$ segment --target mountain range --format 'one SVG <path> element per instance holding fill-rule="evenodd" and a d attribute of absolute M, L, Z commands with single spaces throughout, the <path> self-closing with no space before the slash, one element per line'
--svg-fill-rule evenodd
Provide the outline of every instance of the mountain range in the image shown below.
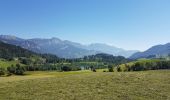
<path fill-rule="evenodd" d="M 158 45 L 154 46 L 143 52 L 138 52 L 134 54 L 129 58 L 133 59 L 146 58 L 151 58 L 155 57 L 153 58 L 157 57 L 168 56 L 170 55 L 170 43 L 169 43 L 162 45 Z"/>
<path fill-rule="evenodd" d="M 83 45 L 79 43 L 73 42 L 66 40 L 62 40 L 58 38 L 44 39 L 40 38 L 26 39 L 19 38 L 15 36 L 7 35 L 0 35 L 0 41 L 2 41 L 2 42 L 14 45 L 19 46 L 26 49 L 30 50 L 37 53 L 47 53 L 56 55 L 62 58 L 79 58 L 84 56 L 93 55 L 99 53 L 104 53 L 111 54 L 115 56 L 120 56 L 129 57 L 135 53 L 139 51 L 135 50 L 126 50 L 112 46 L 106 44 L 96 43 L 88 45 Z"/>

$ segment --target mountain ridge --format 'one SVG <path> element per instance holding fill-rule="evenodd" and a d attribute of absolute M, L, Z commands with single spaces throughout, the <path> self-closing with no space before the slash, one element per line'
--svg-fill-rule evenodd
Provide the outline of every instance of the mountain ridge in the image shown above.
<path fill-rule="evenodd" d="M 130 50 L 130 51 L 119 48 L 105 44 L 99 43 L 95 43 L 88 45 L 83 45 L 79 43 L 74 42 L 67 40 L 62 40 L 58 38 L 54 37 L 53 37 L 49 39 L 40 38 L 26 39 L 19 38 L 15 36 L 5 35 L 0 35 L 0 40 L 6 43 L 13 44 L 11 45 L 21 46 L 21 47 L 32 51 L 38 53 L 47 53 L 54 54 L 60 57 L 65 58 L 80 58 L 84 56 L 93 55 L 99 53 L 104 53 L 111 54 L 115 56 L 123 56 L 128 57 L 132 55 L 132 54 L 137 52 L 137 50 Z"/>
<path fill-rule="evenodd" d="M 145 51 L 143 52 L 138 52 L 134 54 L 129 58 L 133 59 L 146 58 L 152 57 L 167 56 L 170 54 L 170 43 L 165 43 L 167 44 L 161 44 L 153 46 Z"/>

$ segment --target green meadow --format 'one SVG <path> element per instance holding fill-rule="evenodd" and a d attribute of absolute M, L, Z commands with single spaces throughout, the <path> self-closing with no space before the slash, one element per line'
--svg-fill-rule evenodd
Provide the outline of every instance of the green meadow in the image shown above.
<path fill-rule="evenodd" d="M 101 70 L 97 70 L 97 72 L 93 72 L 87 70 L 87 71 L 62 72 L 48 71 L 40 72 L 42 71 L 30 72 L 26 72 L 24 76 L 16 76 L 4 77 L 0 77 L 0 100 L 170 100 L 170 70 L 158 70 L 150 71 L 128 72 L 104 72 Z"/>
<path fill-rule="evenodd" d="M 0 67 L 6 68 L 12 65 L 15 65 L 20 62 L 17 61 L 13 61 L 15 60 L 9 61 L 2 59 L 0 59 Z M 22 65 L 23 65 L 23 64 L 22 63 Z"/>

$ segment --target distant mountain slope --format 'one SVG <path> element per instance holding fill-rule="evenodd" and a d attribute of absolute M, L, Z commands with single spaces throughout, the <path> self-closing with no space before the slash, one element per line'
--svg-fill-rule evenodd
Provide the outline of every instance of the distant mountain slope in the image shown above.
<path fill-rule="evenodd" d="M 136 51 L 130 51 L 124 50 L 120 48 L 118 48 L 104 44 L 99 44 L 83 45 L 79 43 L 72 42 L 67 40 L 64 40 L 64 41 L 57 38 L 45 39 L 36 38 L 34 39 L 22 39 L 14 36 L 4 35 L 0 35 L 0 40 L 6 43 L 11 44 L 18 46 L 22 46 L 20 47 L 39 53 L 47 53 L 54 54 L 60 57 L 65 58 L 78 58 L 89 55 L 93 55 L 99 53 L 104 53 L 111 54 L 115 56 L 119 56 L 117 55 L 128 57 L 132 55 L 132 54 L 138 52 Z"/>
<path fill-rule="evenodd" d="M 2 41 L 2 42 L 14 45 L 19 46 L 26 49 L 39 53 L 41 52 L 41 48 L 36 44 L 34 42 L 28 41 L 24 39 L 19 38 L 14 36 L 6 35 L 0 35 L 0 41 Z"/>
<path fill-rule="evenodd" d="M 22 48 L 18 46 L 13 45 L 4 43 L 0 41 L 0 58 L 8 59 L 18 57 L 27 57 L 36 56 L 34 55 L 38 56 L 39 55 L 35 53 L 26 49 Z"/>
<path fill-rule="evenodd" d="M 0 40 L 4 42 L 5 43 L 12 44 L 17 46 L 21 46 L 23 48 L 33 51 L 37 53 L 45 53 L 54 54 L 60 57 L 65 58 L 78 58 L 88 55 L 90 55 L 98 53 L 97 51 L 82 49 L 84 48 L 79 48 L 75 46 L 73 42 L 67 41 L 63 41 L 57 38 L 45 39 L 36 38 L 34 39 L 22 39 L 14 36 L 4 35 L 0 35 Z"/>
<path fill-rule="evenodd" d="M 63 41 L 57 38 L 52 38 L 50 39 L 29 39 L 28 41 L 32 42 L 38 45 L 39 47 L 40 49 L 41 47 L 41 53 L 49 53 L 54 54 L 60 57 L 65 58 L 78 58 L 88 55 L 96 54 L 97 52 L 97 51 L 82 49 L 84 48 L 75 47 L 77 46 L 72 45 L 72 43 L 70 42 L 67 43 L 66 41 Z"/>
<path fill-rule="evenodd" d="M 170 54 L 170 43 L 168 43 L 164 45 L 158 45 L 154 46 L 147 50 L 143 52 L 138 52 L 134 54 L 130 57 L 131 59 L 146 58 L 156 56 L 165 56 Z"/>
<path fill-rule="evenodd" d="M 90 50 L 100 51 L 101 52 L 114 55 L 115 56 L 121 56 L 128 57 L 137 52 L 139 51 L 135 50 L 125 50 L 120 48 L 116 48 L 116 47 L 105 44 L 95 43 L 97 44 L 92 44 L 87 46 L 87 49 Z"/>

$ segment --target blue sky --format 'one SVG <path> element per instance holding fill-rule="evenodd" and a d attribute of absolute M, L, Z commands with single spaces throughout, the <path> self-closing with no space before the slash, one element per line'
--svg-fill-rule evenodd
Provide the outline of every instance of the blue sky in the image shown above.
<path fill-rule="evenodd" d="M 126 49 L 145 50 L 154 45 L 159 44 L 164 44 L 170 41 L 170 0 L 0 0 L 0 34 L 4 34 L 13 35 L 24 38 L 33 38 L 37 37 L 44 38 L 57 37 L 66 40 L 68 40 L 85 44 L 96 43 L 104 43 L 116 46 L 122 48 Z"/>

